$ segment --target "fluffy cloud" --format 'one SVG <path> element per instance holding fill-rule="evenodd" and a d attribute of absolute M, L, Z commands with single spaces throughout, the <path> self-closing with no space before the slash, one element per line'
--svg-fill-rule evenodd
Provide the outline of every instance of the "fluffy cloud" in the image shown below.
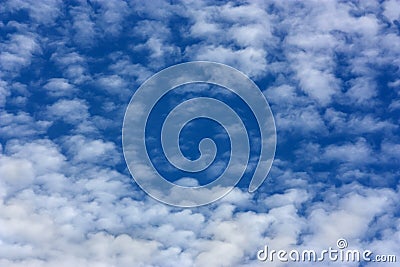
<path fill-rule="evenodd" d="M 221 62 L 233 66 L 235 66 L 239 69 L 243 70 L 247 74 L 251 76 L 256 76 L 260 74 L 265 71 L 267 64 L 266 59 L 266 55 L 265 51 L 261 49 L 257 49 L 250 47 L 243 49 L 234 51 L 230 48 L 228 48 L 221 46 L 201 46 L 193 51 L 194 47 L 192 47 L 186 51 L 189 55 L 194 55 L 194 59 L 199 60 L 208 60 L 212 59 L 218 62 Z"/>
<path fill-rule="evenodd" d="M 0 80 L 0 107 L 4 107 L 4 104 L 5 106 L 7 96 L 11 95 L 10 94 L 10 93 L 7 87 L 7 83 L 4 81 Z"/>
<path fill-rule="evenodd" d="M 7 41 L 0 46 L 1 51 L 0 56 L 0 65 L 2 68 L 2 70 L 13 73 L 18 71 L 22 68 L 28 66 L 31 62 L 32 57 L 34 53 L 40 52 L 40 47 L 36 40 L 35 36 L 27 33 L 25 34 L 15 33 L 10 35 Z"/>
<path fill-rule="evenodd" d="M 87 104 L 82 100 L 78 99 L 68 100 L 62 100 L 64 99 L 58 101 L 52 105 L 48 107 L 47 112 L 49 116 L 54 119 L 60 119 L 68 123 L 75 124 L 84 121 L 89 117 L 88 108 Z"/>
<path fill-rule="evenodd" d="M 29 11 L 27 12 L 32 20 L 38 23 L 45 24 L 53 23 L 56 18 L 61 15 L 62 2 L 58 0 L 47 0 L 38 2 L 32 1 L 22 1 L 18 0 L 16 1 L 6 1 L 5 7 L 12 12 L 18 10 Z"/>
<path fill-rule="evenodd" d="M 69 96 L 73 94 L 76 89 L 67 80 L 63 78 L 53 78 L 48 80 L 48 82 L 42 87 L 47 91 L 50 96 L 56 97 L 65 96 Z"/>
<path fill-rule="evenodd" d="M 36 120 L 29 115 L 29 114 L 24 112 L 20 112 L 16 114 L 8 113 L 4 111 L 0 113 L 0 136 L 5 139 L 12 138 L 19 138 L 33 136 L 46 132 L 49 126 L 51 126 L 52 122 L 45 120 Z"/>
<path fill-rule="evenodd" d="M 109 75 L 111 76 L 107 76 L 99 77 L 97 82 L 99 86 L 109 93 L 112 94 L 116 95 L 120 95 L 125 98 L 129 97 L 130 93 L 127 82 L 119 76 L 117 75 Z"/>

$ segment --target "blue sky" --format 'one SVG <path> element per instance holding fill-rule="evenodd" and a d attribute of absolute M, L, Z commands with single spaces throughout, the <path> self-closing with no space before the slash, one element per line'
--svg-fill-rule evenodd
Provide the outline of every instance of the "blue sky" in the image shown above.
<path fill-rule="evenodd" d="M 338 238 L 346 238 L 351 248 L 370 249 L 375 253 L 400 255 L 400 130 L 400 3 L 396 1 L 239 1 L 230 3 L 207 1 L 102 1 L 13 0 L 1 2 L 0 12 L 0 266 L 265 266 L 256 260 L 256 252 L 266 244 L 275 249 L 309 248 L 322 249 L 333 246 Z M 228 64 L 249 76 L 260 88 L 270 104 L 276 122 L 277 144 L 275 160 L 267 179 L 254 195 L 247 192 L 248 181 L 244 181 L 224 198 L 210 205 L 191 209 L 181 209 L 162 204 L 147 196 L 135 183 L 127 169 L 122 153 L 121 134 L 124 112 L 134 91 L 150 76 L 171 65 L 194 60 L 205 60 Z M 183 132 L 185 143 L 196 142 L 206 134 L 205 127 L 221 134 L 219 127 L 200 121 Z M 181 99 L 205 94 L 222 97 L 211 88 L 198 90 L 177 93 L 164 100 L 172 105 Z M 183 148 L 188 157 L 196 157 L 197 149 Z M 226 139 L 220 137 L 222 152 L 227 148 Z M 240 108 L 240 104 L 227 96 L 233 107 Z M 157 131 L 157 122 L 149 131 Z M 285 266 L 276 262 L 268 266 Z M 198 179 L 211 179 L 208 174 Z M 169 110 L 166 103 L 160 109 Z M 344 266 L 359 266 L 356 262 Z"/>

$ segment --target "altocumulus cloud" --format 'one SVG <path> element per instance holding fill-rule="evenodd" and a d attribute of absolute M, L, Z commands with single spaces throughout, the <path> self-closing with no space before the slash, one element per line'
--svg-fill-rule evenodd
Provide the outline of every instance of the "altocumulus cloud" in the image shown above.
<path fill-rule="evenodd" d="M 254 1 L 216 4 L 211 1 L 188 1 L 180 3 L 159 0 L 140 3 L 136 1 L 9 1 L 2 2 L 0 31 L 0 266 L 259 266 L 255 253 L 266 244 L 277 249 L 309 248 L 322 249 L 333 246 L 338 238 L 346 238 L 351 247 L 370 249 L 376 253 L 400 255 L 399 117 L 400 3 L 394 0 L 379 2 Z M 237 188 L 219 202 L 195 209 L 178 209 L 161 204 L 147 197 L 131 179 L 123 162 L 120 136 L 124 111 L 129 97 L 146 78 L 167 66 L 191 60 L 210 60 L 228 64 L 239 69 L 255 81 L 269 100 L 276 120 L 278 143 L 276 158 L 268 179 L 256 194 L 248 194 L 244 188 Z M 275 261 L 271 266 L 284 266 Z"/>

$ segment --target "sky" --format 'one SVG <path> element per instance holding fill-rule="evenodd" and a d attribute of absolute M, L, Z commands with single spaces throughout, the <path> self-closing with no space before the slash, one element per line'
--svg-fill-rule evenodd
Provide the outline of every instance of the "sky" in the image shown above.
<path fill-rule="evenodd" d="M 335 246 L 338 238 L 345 238 L 351 249 L 370 249 L 376 254 L 400 254 L 400 1 L 235 1 L 107 1 L 9 0 L 0 3 L 0 266 L 212 266 L 293 266 L 281 262 L 265 263 L 257 260 L 257 252 L 266 245 L 274 249 L 325 249 Z M 229 194 L 214 203 L 194 208 L 179 208 L 158 202 L 141 190 L 130 174 L 122 151 L 122 127 L 125 111 L 132 96 L 143 82 L 166 67 L 196 60 L 211 61 L 226 64 L 242 72 L 255 82 L 268 101 L 274 117 L 277 137 L 275 158 L 267 178 L 256 192 L 248 193 L 249 179 L 244 178 Z M 196 178 L 199 184 L 206 183 L 226 167 L 229 142 L 221 125 L 199 119 L 182 130 L 182 153 L 190 159 L 198 157 L 198 143 L 204 137 L 217 135 L 218 160 L 212 170 Z M 161 114 L 184 99 L 205 95 L 223 99 L 223 89 L 197 85 L 178 89 L 158 106 Z M 306 266 L 395 266 L 395 263 L 317 263 Z M 169 169 L 155 140 L 150 154 L 164 172 Z M 164 115 L 155 115 L 147 131 L 156 138 Z M 247 114 L 240 101 L 226 93 L 227 103 Z M 179 180 L 184 174 L 169 171 L 171 181 Z M 260 150 L 254 145 L 251 156 Z"/>

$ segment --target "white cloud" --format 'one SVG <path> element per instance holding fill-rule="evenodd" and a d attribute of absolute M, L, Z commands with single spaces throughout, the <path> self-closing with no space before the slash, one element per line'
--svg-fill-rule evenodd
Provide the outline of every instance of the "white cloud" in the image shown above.
<path fill-rule="evenodd" d="M 335 132 L 352 134 L 353 135 L 364 133 L 390 132 L 398 128 L 396 124 L 388 120 L 382 120 L 374 115 L 370 114 L 349 114 L 342 112 L 337 111 L 331 108 L 329 108 L 325 111 L 324 118 L 328 123 L 328 125 L 332 127 Z"/>
<path fill-rule="evenodd" d="M 321 133 L 326 133 L 326 127 L 317 109 L 313 106 L 309 106 L 305 108 L 296 108 L 277 113 L 275 116 L 276 128 L 290 132 L 299 132 L 304 134 L 316 132 Z"/>
<path fill-rule="evenodd" d="M 289 189 L 283 194 L 275 194 L 265 199 L 264 202 L 269 208 L 281 207 L 286 205 L 295 204 L 297 208 L 298 207 L 307 200 L 308 200 L 310 196 L 309 195 L 305 190 L 299 189 Z"/>
<path fill-rule="evenodd" d="M 346 143 L 342 145 L 330 145 L 325 148 L 321 158 L 328 160 L 332 160 L 347 163 L 364 165 L 365 164 L 375 161 L 375 157 L 373 155 L 373 150 L 364 138 L 360 138 L 353 143 Z"/>
<path fill-rule="evenodd" d="M 50 118 L 59 119 L 72 124 L 77 124 L 84 121 L 89 117 L 88 106 L 83 100 L 77 99 L 68 100 L 62 99 L 47 108 L 47 113 Z"/>
<path fill-rule="evenodd" d="M 59 68 L 63 70 L 63 76 L 69 79 L 69 81 L 75 84 L 80 84 L 92 80 L 88 72 L 86 64 L 86 58 L 78 53 L 74 52 L 65 51 L 61 50 L 54 52 L 51 56 L 51 60 L 56 63 Z"/>
<path fill-rule="evenodd" d="M 147 67 L 151 67 L 157 69 L 164 66 L 169 61 L 175 62 L 179 62 L 181 58 L 181 51 L 179 47 L 170 41 L 172 34 L 169 28 L 163 23 L 158 21 L 150 20 L 145 20 L 138 22 L 132 31 L 132 34 L 141 38 L 144 41 L 137 44 L 132 44 L 131 47 L 134 51 L 142 52 L 140 51 L 148 51 L 148 60 Z"/>
<path fill-rule="evenodd" d="M 48 24 L 53 23 L 56 18 L 61 15 L 62 1 L 58 0 L 46 0 L 36 1 L 30 0 L 26 1 L 22 0 L 17 0 L 15 1 L 7 1 L 6 5 L 8 9 L 12 11 L 23 10 L 27 10 L 30 17 L 36 22 L 48 25 Z"/>
<path fill-rule="evenodd" d="M 112 56 L 115 63 L 111 64 L 109 68 L 114 74 L 119 75 L 123 77 L 133 77 L 138 85 L 142 83 L 153 74 L 155 74 L 150 71 L 144 66 L 140 64 L 133 64 L 129 58 L 129 56 L 116 54 Z"/>
<path fill-rule="evenodd" d="M 375 84 L 375 82 L 365 78 L 357 78 L 355 79 L 350 81 L 351 87 L 346 93 L 346 94 L 351 100 L 351 102 L 358 104 L 365 104 L 369 105 L 373 104 L 374 100 L 373 99 L 377 94 Z"/>
<path fill-rule="evenodd" d="M 129 10 L 127 3 L 122 0 L 111 1 L 97 0 L 93 2 L 95 2 L 101 6 L 101 12 L 96 16 L 97 20 L 97 24 L 101 27 L 105 35 L 111 34 L 112 35 L 116 35 L 120 33 L 122 29 L 123 23 L 126 15 L 128 14 Z"/>
<path fill-rule="evenodd" d="M 10 91 L 9 90 L 6 82 L 2 80 L 0 80 L 0 107 L 4 107 L 4 106 L 6 102 L 7 97 L 10 95 Z"/>
<path fill-rule="evenodd" d="M 247 4 L 235 6 L 230 3 L 218 6 L 208 6 L 203 3 L 198 3 L 198 6 L 193 7 L 185 14 L 193 24 L 191 25 L 189 30 L 191 36 L 201 39 L 201 44 L 197 43 L 186 48 L 185 52 L 185 56 L 197 60 L 206 60 L 215 61 L 227 64 L 237 68 L 252 77 L 259 77 L 267 72 L 267 59 L 268 51 L 265 46 L 275 47 L 277 40 L 272 34 L 269 18 L 269 14 L 261 7 L 256 4 Z"/>
<path fill-rule="evenodd" d="M 272 38 L 272 34 L 270 32 L 269 25 L 255 24 L 254 25 L 248 24 L 250 25 L 242 26 L 236 25 L 229 29 L 229 34 L 233 36 L 234 40 L 241 46 L 245 47 L 250 46 L 260 47 L 266 43 Z"/>
<path fill-rule="evenodd" d="M 47 81 L 47 83 L 42 87 L 47 90 L 49 95 L 55 97 L 65 96 L 69 96 L 73 95 L 76 91 L 76 90 L 73 85 L 70 84 L 67 79 L 61 78 L 52 78 Z"/>
<path fill-rule="evenodd" d="M 400 144 L 398 143 L 396 143 L 385 140 L 381 145 L 382 157 L 387 161 L 394 163 L 394 162 L 398 162 L 400 158 Z"/>
<path fill-rule="evenodd" d="M 91 7 L 87 4 L 82 4 L 85 3 L 81 1 L 82 5 L 74 7 L 69 11 L 73 18 L 72 26 L 74 31 L 74 38 L 75 42 L 79 45 L 87 46 L 91 45 L 94 41 L 97 33 L 96 31 L 95 24 L 92 19 L 94 13 Z"/>
<path fill-rule="evenodd" d="M 144 18 L 148 18 L 161 21 L 170 18 L 178 13 L 178 11 L 182 9 L 179 5 L 175 5 L 169 1 L 161 0 L 156 0 L 149 2 L 142 2 L 140 3 L 134 0 L 129 0 L 129 3 L 132 9 L 136 11 L 138 14 Z"/>
<path fill-rule="evenodd" d="M 391 21 L 398 20 L 400 19 L 400 6 L 398 1 L 396 0 L 388 0 L 390 1 L 385 1 L 383 4 L 384 10 L 383 14 Z"/>
<path fill-rule="evenodd" d="M 389 82 L 388 85 L 390 87 L 396 87 L 400 85 L 400 79 L 398 79 L 392 82 Z"/>
<path fill-rule="evenodd" d="M 230 48 L 222 46 L 203 46 L 193 46 L 188 48 L 185 53 L 192 58 L 198 60 L 206 60 L 220 62 L 235 67 L 250 76 L 258 76 L 265 72 L 267 65 L 266 56 L 266 52 L 262 49 L 257 49 L 250 47 L 245 48 L 240 50 L 233 50 Z"/>
<path fill-rule="evenodd" d="M 114 143 L 110 142 L 106 142 L 102 140 L 92 140 L 88 139 L 81 135 L 74 135 L 76 136 L 65 137 L 63 145 L 68 152 L 68 154 L 72 155 L 72 160 L 74 163 L 89 162 L 99 163 L 106 164 L 109 160 L 113 164 L 117 163 L 120 159 Z"/>
<path fill-rule="evenodd" d="M 136 25 L 133 29 L 132 33 L 138 36 L 144 37 L 147 38 L 153 37 L 159 39 L 166 39 L 170 37 L 171 37 L 171 31 L 168 26 L 161 22 L 156 20 L 140 20 L 142 21 L 138 21 Z"/>
<path fill-rule="evenodd" d="M 25 188 L 31 185 L 33 181 L 35 175 L 34 170 L 32 163 L 25 159 L 15 159 L 7 157 L 2 156 L 0 159 L 0 175 L 2 178 L 1 182 L 2 186 L 0 193 L 3 198 L 7 191 L 17 191 L 21 189 Z M 2 191 L 5 190 L 6 192 Z"/>
<path fill-rule="evenodd" d="M 53 53 L 51 57 L 52 60 L 64 67 L 67 67 L 68 65 L 75 64 L 81 64 L 85 62 L 85 58 L 83 56 L 76 52 L 65 53 L 65 52 L 61 50 L 61 51 Z"/>
<path fill-rule="evenodd" d="M 389 106 L 389 110 L 391 111 L 400 109 L 400 100 L 393 100 L 391 104 Z"/>
<path fill-rule="evenodd" d="M 0 65 L 3 70 L 13 72 L 19 71 L 22 68 L 28 66 L 31 62 L 32 56 L 36 53 L 40 53 L 41 49 L 35 37 L 31 34 L 25 33 L 26 34 L 16 33 L 9 35 L 8 40 L 0 44 Z"/>
<path fill-rule="evenodd" d="M 18 138 L 29 137 L 44 133 L 45 133 L 49 126 L 51 126 L 52 122 L 44 120 L 36 120 L 29 115 L 28 113 L 22 112 L 16 114 L 10 113 L 4 112 L 0 112 L 0 136 L 7 139 L 10 138 Z"/>
<path fill-rule="evenodd" d="M 102 76 L 97 79 L 97 82 L 99 86 L 107 92 L 114 95 L 119 95 L 126 98 L 130 96 L 131 94 L 130 90 L 129 89 L 129 84 L 122 78 L 118 75 L 111 75 L 107 76 Z"/>
<path fill-rule="evenodd" d="M 65 157 L 60 154 L 58 147 L 49 140 L 38 140 L 34 142 L 27 143 L 19 142 L 16 140 L 12 140 L 7 143 L 6 150 L 7 154 L 11 154 L 14 158 L 23 159 L 28 159 L 35 167 L 35 174 L 40 175 L 47 174 L 58 170 L 62 167 L 64 163 Z"/>
<path fill-rule="evenodd" d="M 87 161 L 84 169 L 76 169 L 76 164 L 68 160 L 64 162 L 59 149 L 49 141 L 38 141 L 30 144 L 10 144 L 7 157 L 14 159 L 16 164 L 23 161 L 32 167 L 20 168 L 20 172 L 4 169 L 14 175 L 15 179 L 25 177 L 24 171 L 29 171 L 31 179 L 36 179 L 32 174 L 44 168 L 30 162 L 31 155 L 37 155 L 39 163 L 46 163 L 46 159 L 40 157 L 61 158 L 60 163 L 50 164 L 52 172 L 64 172 L 65 168 L 72 175 L 67 179 L 58 176 L 61 186 L 68 186 L 62 190 L 54 184 L 55 175 L 46 174 L 47 178 L 41 178 L 42 188 L 51 188 L 51 191 L 32 191 L 29 187 L 32 180 L 25 180 L 25 190 L 13 194 L 7 203 L 0 203 L 2 225 L 7 225 L 7 231 L 0 231 L 2 242 L 2 263 L 12 266 L 32 265 L 49 266 L 56 264 L 67 266 L 80 265 L 117 266 L 159 266 L 202 266 L 206 261 L 208 266 L 235 266 L 247 264 L 257 264 L 254 254 L 266 244 L 275 249 L 294 248 L 304 230 L 310 233 L 304 239 L 303 247 L 325 248 L 335 242 L 337 237 L 346 237 L 351 245 L 358 244 L 357 238 L 362 237 L 373 217 L 389 212 L 387 207 L 394 204 L 396 197 L 391 190 L 377 191 L 360 187 L 348 186 L 339 195 L 329 191 L 320 193 L 326 194 L 327 202 L 311 204 L 306 208 L 311 211 L 307 217 L 299 216 L 297 212 L 303 202 L 309 200 L 309 194 L 303 190 L 291 189 L 282 194 L 271 195 L 265 202 L 271 209 L 263 213 L 236 210 L 250 194 L 234 189 L 236 201 L 230 202 L 225 198 L 219 203 L 199 209 L 174 209 L 147 199 L 137 201 L 132 198 L 135 194 L 131 188 L 124 188 L 122 181 L 130 178 L 94 166 L 95 161 Z M 77 156 L 94 141 L 86 140 L 85 143 L 76 142 L 77 151 L 72 149 L 69 153 Z M 360 226 L 356 233 L 351 227 L 341 226 L 355 223 Z M 11 168 L 12 164 L 6 162 L 0 169 Z M 347 196 L 336 204 L 333 204 L 342 194 Z M 364 206 L 367 201 L 368 209 L 360 209 L 360 205 Z M 82 137 L 72 137 L 83 141 Z M 98 158 L 97 153 L 93 158 Z"/>
<path fill-rule="evenodd" d="M 313 234 L 306 237 L 306 241 L 308 245 L 313 245 L 317 247 L 327 247 L 326 241 L 333 243 L 340 238 L 347 238 L 350 247 L 358 247 L 361 239 L 365 238 L 368 229 L 373 220 L 386 213 L 390 213 L 393 208 L 394 202 L 396 195 L 392 190 L 386 189 L 371 189 L 361 188 L 356 185 L 349 185 L 346 189 L 351 191 L 345 192 L 344 196 L 337 200 L 337 196 L 333 191 L 331 196 L 333 201 L 338 201 L 337 204 L 322 203 L 319 207 L 316 205 L 310 208 L 311 212 L 309 216 L 309 229 Z"/>
<path fill-rule="evenodd" d="M 339 88 L 339 81 L 334 75 L 329 67 L 332 63 L 330 58 L 325 56 L 318 56 L 304 53 L 300 52 L 292 55 L 291 54 L 289 58 L 293 60 L 293 67 L 296 71 L 299 82 L 301 87 L 303 91 L 322 105 L 326 105 L 330 103 L 332 97 Z"/>

